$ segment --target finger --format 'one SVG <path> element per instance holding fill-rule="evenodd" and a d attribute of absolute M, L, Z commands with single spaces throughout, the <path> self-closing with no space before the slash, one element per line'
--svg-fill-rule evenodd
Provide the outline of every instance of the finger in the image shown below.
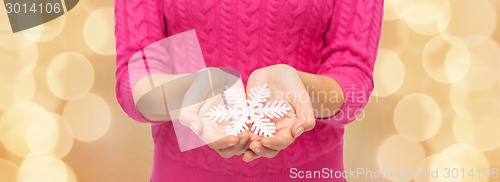
<path fill-rule="evenodd" d="M 314 117 L 302 115 L 299 115 L 297 119 L 294 122 L 292 126 L 292 129 L 293 137 L 296 138 L 302 134 L 303 132 L 311 130 L 315 127 L 315 121 Z"/>
<path fill-rule="evenodd" d="M 247 147 L 245 145 L 237 144 L 234 146 L 223 149 L 216 149 L 216 150 L 222 157 L 227 158 L 231 157 L 235 155 L 240 155 L 244 154 L 244 152 L 248 150 L 244 149 Z"/>
<path fill-rule="evenodd" d="M 226 158 L 230 158 L 235 155 L 232 151 L 227 149 L 222 149 L 224 150 L 216 150 L 219 154 L 221 157 Z"/>
<path fill-rule="evenodd" d="M 250 162 L 260 157 L 257 155 L 252 151 L 246 151 L 243 156 L 243 158 L 242 156 L 243 161 L 248 162 Z"/>
<path fill-rule="evenodd" d="M 243 132 L 238 135 L 239 140 L 239 144 L 242 145 L 246 146 L 245 147 L 245 149 L 248 143 L 249 141 L 250 143 L 251 138 L 251 134 L 247 132 Z"/>
<path fill-rule="evenodd" d="M 306 92 L 297 93 L 297 97 L 292 97 L 292 106 L 295 111 L 297 117 L 292 126 L 291 130 L 295 139 L 297 137 L 301 134 L 306 131 L 312 130 L 314 128 L 315 124 L 315 117 L 310 96 Z"/>
<path fill-rule="evenodd" d="M 236 145 L 239 141 L 238 137 L 230 135 L 229 135 L 207 145 L 213 149 L 219 150 L 223 149 L 227 149 L 228 148 Z"/>
<path fill-rule="evenodd" d="M 256 134 L 252 132 L 250 134 L 250 140 L 253 141 L 259 141 L 263 138 L 261 136 Z"/>
<path fill-rule="evenodd" d="M 242 155 L 247 150 L 248 144 L 250 138 L 248 133 L 242 133 L 238 135 L 239 142 L 233 146 L 222 149 L 218 149 L 218 151 L 222 156 L 222 154 L 235 155 Z"/>
<path fill-rule="evenodd" d="M 263 146 L 260 142 L 256 141 L 252 141 L 250 144 L 249 148 L 253 151 L 256 155 L 261 156 L 268 158 L 273 158 L 277 155 L 279 151 L 270 149 L 268 148 Z"/>
<path fill-rule="evenodd" d="M 290 145 L 294 140 L 294 138 L 291 133 L 290 130 L 291 129 L 281 129 L 283 130 L 279 130 L 277 134 L 275 136 L 271 137 L 266 137 L 261 139 L 261 142 L 264 147 L 275 150 L 280 150 L 284 149 Z"/>

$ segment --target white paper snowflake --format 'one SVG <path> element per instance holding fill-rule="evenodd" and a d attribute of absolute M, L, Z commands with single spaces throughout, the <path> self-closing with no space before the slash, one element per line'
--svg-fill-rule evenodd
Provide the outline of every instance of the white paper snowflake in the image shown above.
<path fill-rule="evenodd" d="M 245 99 L 245 91 L 231 88 L 224 91 L 223 95 L 229 106 L 228 109 L 222 105 L 217 105 L 211 108 L 206 114 L 211 120 L 219 122 L 231 120 L 225 131 L 227 135 L 232 135 L 236 136 L 240 133 L 249 129 L 248 124 L 252 124 L 251 129 L 256 134 L 266 137 L 271 137 L 276 131 L 275 123 L 271 122 L 270 119 L 283 117 L 291 109 L 286 103 L 275 101 L 264 104 L 270 96 L 270 91 L 266 84 L 251 88 L 249 94 L 250 100 Z"/>

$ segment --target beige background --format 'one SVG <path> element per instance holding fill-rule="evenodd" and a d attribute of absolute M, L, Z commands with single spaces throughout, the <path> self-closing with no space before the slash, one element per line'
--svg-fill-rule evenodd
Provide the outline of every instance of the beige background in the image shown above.
<path fill-rule="evenodd" d="M 371 100 L 357 122 L 347 127 L 345 143 L 345 169 L 362 167 L 372 171 L 397 169 L 409 171 L 452 168 L 469 170 L 474 169 L 500 168 L 500 66 L 500 49 L 498 45 L 500 38 L 500 0 L 386 0 L 382 40 L 374 74 L 376 88 Z M 0 181 L 33 181 L 40 182 L 73 181 L 120 181 L 125 182 L 148 181 L 152 163 L 152 144 L 149 126 L 137 123 L 128 118 L 119 107 L 115 99 L 114 88 L 115 53 L 114 49 L 113 6 L 112 1 L 83 0 L 64 17 L 18 34 L 11 34 L 3 5 L 0 10 Z M 432 181 L 424 178 L 414 179 L 353 179 L 349 181 Z M 475 179 L 467 176 L 463 179 L 435 179 L 435 181 L 498 181 L 478 177 L 476 170 Z"/>

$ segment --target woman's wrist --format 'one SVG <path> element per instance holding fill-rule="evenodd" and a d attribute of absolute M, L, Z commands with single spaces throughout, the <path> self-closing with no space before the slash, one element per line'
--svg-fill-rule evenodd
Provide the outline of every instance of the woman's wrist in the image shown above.
<path fill-rule="evenodd" d="M 334 116 L 341 108 L 344 102 L 344 94 L 342 89 L 340 85 L 336 80 L 332 78 L 327 76 L 308 73 L 307 72 L 297 71 L 300 78 L 311 99 L 316 118 L 328 118 Z"/>

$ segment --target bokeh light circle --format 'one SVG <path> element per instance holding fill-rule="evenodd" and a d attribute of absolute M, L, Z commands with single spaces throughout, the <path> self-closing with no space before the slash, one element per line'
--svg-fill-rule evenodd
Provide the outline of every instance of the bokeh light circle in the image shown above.
<path fill-rule="evenodd" d="M 490 37 L 494 33 L 497 21 L 498 16 L 495 10 L 494 6 L 490 0 L 459 1 L 450 0 L 450 4 L 453 11 L 450 21 L 447 28 L 444 32 L 463 38 L 470 36 L 480 35 Z"/>
<path fill-rule="evenodd" d="M 61 158 L 66 156 L 71 150 L 73 146 L 74 139 L 71 127 L 67 121 L 62 117 L 59 115 L 55 114 L 51 114 L 52 119 L 53 119 L 57 122 L 59 130 L 58 132 L 59 134 L 59 139 L 56 145 L 52 151 L 52 153 Z"/>
<path fill-rule="evenodd" d="M 67 178 L 68 172 L 67 174 L 66 164 L 60 159 L 50 154 L 44 153 L 32 153 L 26 157 L 24 161 L 21 163 L 18 174 L 18 182 L 66 182 L 68 177 Z"/>
<path fill-rule="evenodd" d="M 35 119 L 28 125 L 27 129 L 26 136 L 28 147 L 31 151 L 46 152 L 50 152 L 55 146 L 59 138 L 59 127 L 56 122 L 56 121 L 51 118 L 47 113 L 46 115 L 40 116 Z"/>
<path fill-rule="evenodd" d="M 94 81 L 94 71 L 92 66 L 87 58 L 80 54 L 72 52 L 66 52 L 60 54 L 53 58 L 47 69 L 47 81 L 49 88 L 53 94 L 60 98 L 70 100 L 79 98 L 83 96 L 89 92 L 93 85 Z"/>
<path fill-rule="evenodd" d="M 0 20 L 0 32 L 0 48 L 8 49 L 9 50 L 17 50 L 26 48 L 33 45 L 34 42 L 30 40 L 24 36 L 20 33 L 12 33 L 12 30 L 9 22 L 10 22 L 7 15 L 6 8 L 1 7 L 3 8 L 0 8 Z M 2 68 L 1 64 L 0 66 L 0 70 Z M 0 55 L 0 59 L 1 61 L 1 57 Z M 1 53 L 1 49 L 0 50 Z"/>
<path fill-rule="evenodd" d="M 473 170 L 482 169 L 486 169 L 490 167 L 490 165 L 485 155 L 481 152 L 475 148 L 468 145 L 459 143 L 460 144 L 455 144 L 445 149 L 441 154 L 451 158 L 456 162 L 458 170 L 464 168 L 464 171 L 469 172 L 472 168 Z M 472 182 L 486 182 L 489 180 L 483 176 L 480 179 L 478 175 L 471 176 L 465 175 L 462 179 L 463 181 Z"/>
<path fill-rule="evenodd" d="M 5 182 L 15 182 L 16 180 L 16 175 L 18 171 L 18 166 L 14 163 L 8 160 L 2 159 L 0 157 L 0 181 Z"/>
<path fill-rule="evenodd" d="M 377 156 L 378 165 L 380 170 L 388 172 L 393 174 L 393 176 L 386 176 L 389 180 L 394 181 L 409 181 L 413 179 L 413 175 L 406 176 L 402 172 L 415 171 L 420 163 L 425 157 L 425 152 L 421 145 L 417 142 L 411 141 L 399 135 L 394 135 L 383 142 L 378 151 Z"/>
<path fill-rule="evenodd" d="M 499 117 L 500 105 L 500 87 L 489 87 L 491 88 L 475 91 L 470 91 L 463 89 L 454 83 L 450 88 L 449 94 L 449 98 L 452 108 L 456 115 L 468 120 L 478 122 L 485 120 L 485 121 L 495 117 Z"/>
<path fill-rule="evenodd" d="M 384 3 L 384 15 L 383 19 L 386 20 L 396 20 L 400 18 L 408 12 L 411 8 L 414 0 L 386 0 Z"/>
<path fill-rule="evenodd" d="M 377 60 L 375 66 L 374 78 L 375 90 L 377 96 L 386 96 L 391 94 L 397 91 L 401 86 L 404 80 L 405 76 L 405 69 L 403 64 L 399 56 L 395 53 L 391 51 L 384 49 L 380 49 L 378 55 Z"/>
<path fill-rule="evenodd" d="M 78 182 L 77 176 L 76 175 L 74 171 L 70 166 L 66 165 L 67 173 L 67 182 Z"/>
<path fill-rule="evenodd" d="M 114 24 L 114 9 L 110 7 L 105 7 L 107 8 L 102 8 L 92 11 L 85 21 L 84 28 L 83 26 L 84 39 L 88 47 L 95 52 L 99 54 L 106 55 L 110 55 L 115 54 L 115 49 L 114 30 L 112 26 L 108 26 Z"/>
<path fill-rule="evenodd" d="M 93 94 L 88 94 L 80 99 L 69 101 L 65 106 L 63 112 L 63 117 L 68 122 L 72 129 L 73 134 L 76 139 L 83 141 L 91 141 L 96 140 L 103 136 L 107 132 L 111 122 L 111 116 L 110 111 L 106 103 L 99 97 Z"/>
<path fill-rule="evenodd" d="M 0 49 L 0 79 L 17 79 L 25 77 L 31 74 L 35 68 L 37 64 L 39 57 L 39 51 L 37 45 L 33 43 L 29 43 L 23 48 L 17 48 L 16 50 Z M 0 37 L 4 35 L 0 32 Z M 9 44 L 14 44 L 16 43 L 9 42 Z M 0 38 L 0 45 L 2 41 Z M 11 35 L 10 33 L 6 35 Z"/>
<path fill-rule="evenodd" d="M 456 114 L 453 125 L 453 134 L 456 140 L 463 143 L 473 146 L 482 151 L 491 151 L 500 147 L 500 138 L 498 133 L 500 130 L 500 123 L 498 119 L 500 116 L 500 99 L 492 98 L 482 98 L 478 99 L 470 100 L 468 105 L 476 109 L 467 113 Z"/>
<path fill-rule="evenodd" d="M 431 97 L 425 94 L 418 93 L 416 94 L 411 94 L 406 96 L 400 100 L 395 109 L 393 117 L 395 126 L 397 131 L 403 136 L 411 140 L 418 141 L 423 141 L 429 139 L 435 135 L 438 131 L 440 127 L 442 120 L 442 112 L 439 106 L 435 100 Z"/>
<path fill-rule="evenodd" d="M 406 13 L 403 17 L 411 29 L 417 33 L 424 35 L 433 35 L 442 32 L 447 26 L 450 20 L 451 14 L 451 8 L 448 0 L 417 0 L 413 2 L 413 3 L 408 13 Z"/>
<path fill-rule="evenodd" d="M 423 50 L 422 55 L 424 69 L 428 75 L 436 81 L 443 83 L 450 83 L 455 82 L 461 79 L 466 73 L 469 68 L 470 64 L 470 55 L 467 47 L 465 43 L 459 39 L 450 35 L 442 34 L 434 37 L 426 43 Z"/>
<path fill-rule="evenodd" d="M 27 141 L 29 149 L 33 152 L 49 152 L 59 157 L 63 157 L 67 155 L 71 149 L 73 145 L 73 136 L 71 128 L 67 122 L 60 116 L 56 114 L 48 113 L 37 118 L 28 126 L 27 135 Z"/>
<path fill-rule="evenodd" d="M 469 50 L 471 60 L 469 69 L 465 74 L 463 78 L 456 82 L 457 86 L 465 90 L 474 91 L 488 88 L 494 84 L 500 79 L 500 74 L 497 72 L 500 68 L 500 49 L 498 45 L 495 41 L 488 37 L 480 36 L 474 36 L 463 39 Z"/>
<path fill-rule="evenodd" d="M 455 178 L 447 177 L 444 175 L 446 168 L 451 169 L 460 167 L 454 159 L 445 155 L 440 154 L 436 154 L 428 157 L 423 161 L 420 164 L 417 170 L 421 175 L 420 177 L 415 179 L 415 182 L 460 182 L 463 180 Z"/>
<path fill-rule="evenodd" d="M 29 101 L 33 98 L 35 91 L 35 81 L 33 75 L 29 75 L 18 79 L 0 79 L 0 84 L 2 87 L 0 90 L 0 110 L 4 110 L 9 108 L 20 103 Z"/>
<path fill-rule="evenodd" d="M 60 34 L 64 27 L 66 22 L 66 16 L 60 16 L 60 17 L 32 28 L 28 30 L 27 30 L 20 33 L 30 40 L 37 42 L 46 42 L 52 40 L 58 36 Z"/>
<path fill-rule="evenodd" d="M 43 108 L 36 104 L 27 102 L 29 103 L 22 103 L 13 107 L 9 109 L 4 113 L 0 119 L 0 138 L 7 150 L 16 155 L 22 157 L 26 156 L 30 151 L 28 147 L 26 135 L 27 135 L 27 131 L 30 124 L 32 122 L 37 118 L 47 113 Z"/>

